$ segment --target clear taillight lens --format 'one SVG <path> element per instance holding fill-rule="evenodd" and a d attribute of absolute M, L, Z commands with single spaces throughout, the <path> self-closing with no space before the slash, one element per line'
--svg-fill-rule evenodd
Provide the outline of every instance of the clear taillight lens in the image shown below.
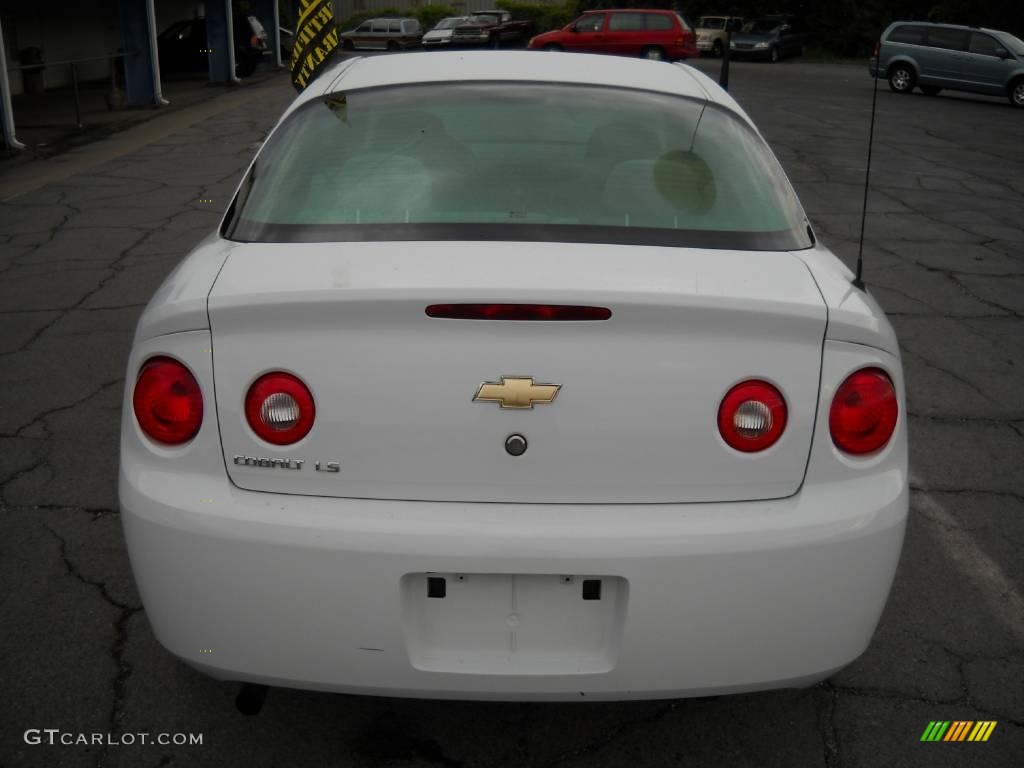
<path fill-rule="evenodd" d="M 788 413 L 784 398 L 777 388 L 767 382 L 759 380 L 749 380 L 736 385 L 723 397 L 718 414 L 718 423 L 720 434 L 727 444 L 740 452 L 755 452 L 767 449 L 777 441 L 785 429 Z"/>
<path fill-rule="evenodd" d="M 898 398 L 891 378 L 879 368 L 867 368 L 852 373 L 841 385 L 834 396 L 829 415 L 829 427 L 834 444 L 843 452 L 854 455 L 866 455 L 879 450 L 888 443 L 894 432 L 898 417 Z"/>
<path fill-rule="evenodd" d="M 258 437 L 271 444 L 286 445 L 297 442 L 308 434 L 315 420 L 315 404 L 308 387 L 297 377 L 289 373 L 277 371 L 263 375 L 250 386 L 245 399 L 245 413 L 248 424 Z"/>
<path fill-rule="evenodd" d="M 168 445 L 178 445 L 188 442 L 199 432 L 203 417 L 203 400 L 201 391 L 195 377 L 181 362 L 168 357 L 155 357 L 148 360 L 140 369 L 133 395 L 133 409 L 140 428 L 148 437 L 156 442 Z"/>

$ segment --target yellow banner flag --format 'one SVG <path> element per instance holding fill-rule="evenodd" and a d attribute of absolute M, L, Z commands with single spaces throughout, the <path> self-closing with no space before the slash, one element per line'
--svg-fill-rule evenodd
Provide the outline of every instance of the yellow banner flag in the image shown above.
<path fill-rule="evenodd" d="M 338 31 L 334 22 L 332 7 L 332 0 L 299 0 L 299 12 L 291 61 L 291 71 L 293 83 L 297 90 L 301 92 L 329 62 L 333 53 L 338 46 Z"/>

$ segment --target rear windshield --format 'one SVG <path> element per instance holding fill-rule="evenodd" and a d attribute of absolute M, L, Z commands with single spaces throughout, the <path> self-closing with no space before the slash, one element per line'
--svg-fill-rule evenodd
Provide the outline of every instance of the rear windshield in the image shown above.
<path fill-rule="evenodd" d="M 223 236 L 239 241 L 292 242 L 375 240 L 497 240 L 625 243 L 765 250 L 791 250 L 811 246 L 803 212 L 776 160 L 759 137 L 740 118 L 704 102 L 662 94 L 615 88 L 493 82 L 404 86 L 359 90 L 314 100 L 292 114 L 262 149 L 225 220 Z"/>
<path fill-rule="evenodd" d="M 761 34 L 771 33 L 780 26 L 782 22 L 776 19 L 759 19 L 746 23 L 741 30 L 746 33 Z"/>
<path fill-rule="evenodd" d="M 434 29 L 439 30 L 452 28 L 466 20 L 466 17 L 456 17 L 452 18 L 446 18 L 437 23 Z"/>
<path fill-rule="evenodd" d="M 1011 34 L 1004 32 L 994 32 L 993 34 L 1012 52 L 1018 56 L 1024 56 L 1024 41 Z"/>

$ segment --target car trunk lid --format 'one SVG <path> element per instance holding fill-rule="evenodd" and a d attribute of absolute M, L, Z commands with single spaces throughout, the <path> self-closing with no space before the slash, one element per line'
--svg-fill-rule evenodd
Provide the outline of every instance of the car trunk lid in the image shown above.
<path fill-rule="evenodd" d="M 235 244 L 209 296 L 218 417 L 228 474 L 236 485 L 249 490 L 326 496 L 445 501 L 621 503 L 746 500 L 785 497 L 798 491 L 806 468 L 817 401 L 826 310 L 813 278 L 800 260 L 785 252 L 742 252 L 633 246 L 526 243 L 397 242 L 389 243 Z M 294 446 L 274 446 L 260 440 L 247 425 L 242 402 L 254 379 L 273 369 L 291 372 L 308 384 L 317 406 L 313 430 Z M 717 411 L 724 394 L 739 380 L 766 379 L 782 391 L 789 410 L 788 426 L 777 444 L 760 454 L 742 454 L 728 447 L 717 431 Z M 427 305 L 464 302 L 581 305 L 611 309 L 609 320 L 564 322 L 440 319 L 427 316 Z M 551 402 L 535 402 L 533 408 L 501 408 L 499 402 L 473 399 L 483 384 L 501 385 L 503 377 L 519 377 L 561 387 Z M 512 434 L 525 436 L 528 450 L 514 457 L 505 448 Z"/>

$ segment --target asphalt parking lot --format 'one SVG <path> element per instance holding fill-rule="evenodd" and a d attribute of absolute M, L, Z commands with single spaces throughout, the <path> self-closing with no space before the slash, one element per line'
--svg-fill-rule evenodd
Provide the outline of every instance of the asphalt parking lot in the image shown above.
<path fill-rule="evenodd" d="M 911 426 L 912 508 L 905 547 L 892 594 L 872 646 L 856 663 L 816 688 L 711 699 L 629 703 L 515 704 L 397 700 L 274 689 L 259 717 L 243 717 L 232 706 L 237 686 L 214 682 L 176 661 L 156 644 L 134 587 L 121 535 L 116 496 L 117 446 L 125 361 L 136 320 L 152 291 L 191 246 L 215 227 L 250 156 L 294 93 L 284 75 L 196 109 L 171 114 L 33 172 L 0 177 L 0 316 L 0 682 L 0 766 L 549 766 L 1019 766 L 1024 752 L 1024 137 L 1024 114 L 1004 101 L 966 96 L 897 96 L 881 88 L 865 253 L 865 280 L 893 320 L 903 348 Z M 757 122 L 792 178 L 820 238 L 850 264 L 856 257 L 871 88 L 865 67 L 792 62 L 777 65 L 733 64 L 731 91 Z M 202 746 L 26 744 L 24 731 L 49 728 L 72 733 L 202 733 Z M 998 724 L 986 743 L 921 743 L 921 734 L 933 720 L 995 720 Z M 669 664 L 693 663 L 683 650 Z"/>

